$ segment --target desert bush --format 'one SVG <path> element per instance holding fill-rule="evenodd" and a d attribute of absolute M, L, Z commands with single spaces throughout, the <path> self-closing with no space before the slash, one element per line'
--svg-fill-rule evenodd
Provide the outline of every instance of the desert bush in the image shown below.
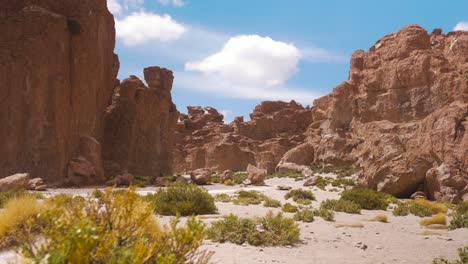
<path fill-rule="evenodd" d="M 20 190 L 13 190 L 4 192 L 0 192 L 0 208 L 3 208 L 8 201 L 12 199 L 21 197 L 25 196 L 29 196 L 38 199 L 42 199 L 44 198 L 42 194 L 38 193 L 32 193 L 27 191 L 23 189 L 18 189 Z"/>
<path fill-rule="evenodd" d="M 350 176 L 358 172 L 359 172 L 359 168 L 355 168 L 347 166 L 337 166 L 329 165 L 319 164 L 317 165 L 311 167 L 311 168 L 314 173 L 317 174 L 333 173 L 339 175 L 337 176 L 343 177 Z"/>
<path fill-rule="evenodd" d="M 284 198 L 287 200 L 291 198 L 297 203 L 302 204 L 306 204 L 304 205 L 310 204 L 312 200 L 315 200 L 315 196 L 314 195 L 310 190 L 298 189 L 294 189 L 285 194 Z"/>
<path fill-rule="evenodd" d="M 48 208 L 40 214 L 39 220 L 44 224 L 40 231 L 41 238 L 40 247 L 35 243 L 24 243 L 21 252 L 28 259 L 35 263 L 179 263 L 207 263 L 211 254 L 198 250 L 203 241 L 205 234 L 205 228 L 203 223 L 193 217 L 189 218 L 185 226 L 180 226 L 177 219 L 172 221 L 170 227 L 160 227 L 153 214 L 153 206 L 144 200 L 132 190 L 116 193 L 108 188 L 100 198 L 76 199 L 64 195 L 48 199 L 44 207 Z"/>
<path fill-rule="evenodd" d="M 263 206 L 265 207 L 269 207 L 276 208 L 281 207 L 281 202 L 275 199 L 270 198 L 266 197 L 267 198 L 264 198 Z"/>
<path fill-rule="evenodd" d="M 149 176 L 145 175 L 135 175 L 133 180 L 132 185 L 139 187 L 144 187 L 152 184 L 153 182 L 153 178 Z M 175 176 L 164 176 L 171 182 L 175 182 Z"/>
<path fill-rule="evenodd" d="M 396 216 L 405 216 L 411 213 L 412 214 L 421 217 L 425 217 L 433 215 L 439 213 L 447 213 L 447 206 L 441 203 L 428 201 L 423 199 L 417 199 L 403 202 L 397 202 L 397 206 L 393 209 L 393 214 Z"/>
<path fill-rule="evenodd" d="M 377 215 L 373 218 L 370 220 L 374 221 L 386 223 L 388 222 L 388 216 L 385 214 L 379 214 Z"/>
<path fill-rule="evenodd" d="M 150 194 L 146 196 L 146 200 L 151 202 L 154 206 L 154 209 L 157 214 L 166 215 L 180 215 L 184 216 L 193 215 L 211 214 L 216 213 L 217 209 L 214 202 L 214 198 L 203 188 L 193 184 L 188 184 L 176 183 L 165 189 L 160 189 L 154 194 Z"/>
<path fill-rule="evenodd" d="M 449 225 L 449 229 L 454 230 L 452 229 L 464 228 L 468 228 L 468 202 L 464 201 L 457 205 L 451 215 L 453 217 L 452 218 Z"/>
<path fill-rule="evenodd" d="M 439 213 L 429 218 L 425 218 L 420 220 L 419 223 L 422 226 L 426 226 L 434 224 L 446 225 L 447 223 L 446 215 L 443 213 Z"/>
<path fill-rule="evenodd" d="M 322 202 L 320 207 L 326 209 L 335 211 L 348 213 L 353 214 L 360 214 L 361 210 L 361 206 L 358 204 L 352 201 L 345 200 L 339 199 L 341 200 L 330 200 L 328 199 Z"/>
<path fill-rule="evenodd" d="M 336 179 L 331 182 L 332 186 L 337 187 L 354 186 L 356 185 L 354 181 L 350 179 L 346 179 L 340 178 L 342 179 Z"/>
<path fill-rule="evenodd" d="M 314 221 L 314 211 L 311 209 L 305 209 L 298 211 L 294 216 L 294 220 L 296 221 L 300 221 L 309 223 Z"/>
<path fill-rule="evenodd" d="M 438 258 L 434 259 L 432 263 L 435 264 L 464 264 L 468 263 L 468 246 L 464 246 L 466 247 L 460 248 L 458 250 L 459 260 L 456 260 L 452 261 L 442 258 Z"/>
<path fill-rule="evenodd" d="M 215 201 L 218 202 L 228 203 L 232 201 L 231 200 L 232 197 L 227 194 L 223 193 L 219 194 L 216 194 L 214 197 Z"/>
<path fill-rule="evenodd" d="M 351 201 L 361 206 L 362 209 L 374 210 L 378 209 L 382 210 L 386 210 L 392 198 L 390 195 L 380 192 L 356 186 L 352 189 L 343 191 L 341 195 L 341 200 L 346 200 Z"/>
<path fill-rule="evenodd" d="M 233 199 L 233 203 L 237 205 L 242 205 L 246 206 L 251 204 L 256 205 L 261 204 L 262 202 L 266 197 L 262 194 L 258 192 L 254 191 L 242 191 L 244 190 L 237 192 L 235 198 Z"/>
<path fill-rule="evenodd" d="M 235 184 L 235 182 L 233 180 L 229 179 L 230 180 L 226 180 L 223 184 L 229 186 L 234 186 Z"/>
<path fill-rule="evenodd" d="M 44 207 L 32 196 L 19 196 L 8 200 L 0 214 L 0 248 L 4 248 L 20 244 L 27 236 L 29 232 L 37 232 L 40 226 L 38 221 L 36 221 L 39 214 L 43 211 Z"/>
<path fill-rule="evenodd" d="M 288 213 L 296 213 L 298 211 L 298 207 L 291 204 L 291 203 L 287 203 L 282 206 L 282 211 Z"/>
<path fill-rule="evenodd" d="M 323 208 L 321 208 L 317 210 L 314 210 L 314 216 L 316 216 L 320 217 L 326 221 L 330 221 L 331 222 L 335 221 L 334 215 L 335 216 L 333 211 Z"/>
<path fill-rule="evenodd" d="M 238 244 L 248 243 L 254 246 L 268 246 L 291 245 L 299 241 L 299 235 L 300 231 L 298 226 L 293 219 L 284 217 L 281 213 L 275 215 L 271 211 L 264 217 L 250 218 L 240 218 L 237 216 L 232 214 L 225 216 L 223 220 L 213 222 L 208 231 L 208 239 L 218 242 L 226 242 L 226 241 Z"/>
<path fill-rule="evenodd" d="M 333 179 L 334 178 L 329 177 L 317 176 L 317 182 L 315 186 L 322 190 L 325 190 L 325 187 L 332 183 Z"/>
<path fill-rule="evenodd" d="M 234 172 L 232 179 L 235 184 L 241 184 L 248 178 L 248 174 L 244 172 L 236 172 L 235 174 Z"/>

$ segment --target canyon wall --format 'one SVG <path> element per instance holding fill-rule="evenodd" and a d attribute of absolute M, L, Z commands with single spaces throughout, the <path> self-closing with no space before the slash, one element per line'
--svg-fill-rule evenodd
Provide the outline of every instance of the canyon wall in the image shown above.
<path fill-rule="evenodd" d="M 145 76 L 150 88 L 144 90 L 144 85 L 127 90 L 128 84 L 124 83 L 121 88 L 116 77 L 119 69 L 119 58 L 114 54 L 115 38 L 114 17 L 108 12 L 106 0 L 40 0 L 0 0 L 0 30 L 2 34 L 0 46 L 0 178 L 19 172 L 30 173 L 32 177 L 42 177 L 48 184 L 57 185 L 68 183 L 78 185 L 99 184 L 121 172 L 132 172 L 155 176 L 170 172 L 172 167 L 172 144 L 177 111 L 171 100 L 172 72 L 157 68 L 145 69 Z M 118 99 L 119 89 L 125 91 L 122 105 Z M 127 116 L 121 109 L 132 111 L 133 116 Z M 102 154 L 107 158 L 103 163 Z"/>
<path fill-rule="evenodd" d="M 254 164 L 269 171 L 289 169 L 303 170 L 303 166 L 314 164 L 332 164 L 338 166 L 355 166 L 360 168 L 359 180 L 362 185 L 402 197 L 407 197 L 417 190 L 425 191 L 430 198 L 446 201 L 468 200 L 468 95 L 468 32 L 459 31 L 446 34 L 437 29 L 430 34 L 418 25 L 409 25 L 397 32 L 385 36 L 367 51 L 359 50 L 352 54 L 348 80 L 335 87 L 331 93 L 315 100 L 313 108 L 303 108 L 294 103 L 265 102 L 256 107 L 249 122 L 243 122 L 242 118 L 238 118 L 231 124 L 223 124 L 220 118 L 210 118 L 216 112 L 211 109 L 189 108 L 189 114 L 178 122 L 175 170 L 179 172 L 205 167 L 220 170 L 224 169 L 245 170 L 248 164 Z"/>

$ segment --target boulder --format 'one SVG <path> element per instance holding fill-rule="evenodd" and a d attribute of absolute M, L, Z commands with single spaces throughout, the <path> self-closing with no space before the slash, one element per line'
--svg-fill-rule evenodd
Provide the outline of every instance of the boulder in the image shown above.
<path fill-rule="evenodd" d="M 205 185 L 211 182 L 212 181 L 211 177 L 212 173 L 211 170 L 207 169 L 199 169 L 195 170 L 190 173 L 190 177 L 193 183 L 197 184 L 198 185 Z"/>
<path fill-rule="evenodd" d="M 264 181 L 267 175 L 267 170 L 258 168 L 250 164 L 247 166 L 248 179 L 252 185 L 263 185 L 264 183 Z"/>
<path fill-rule="evenodd" d="M 27 190 L 38 191 L 44 191 L 48 188 L 47 187 L 44 183 L 44 180 L 40 178 L 36 178 L 29 180 Z"/>
<path fill-rule="evenodd" d="M 223 183 L 229 180 L 232 180 L 233 176 L 233 172 L 230 170 L 225 170 L 222 174 L 220 178 L 221 183 Z"/>
<path fill-rule="evenodd" d="M 30 177 L 29 173 L 19 173 L 0 179 L 0 192 L 3 192 L 15 190 L 28 189 L 29 185 Z"/>
<path fill-rule="evenodd" d="M 426 184 L 429 196 L 432 199 L 445 202 L 453 202 L 468 201 L 468 175 L 466 172 L 460 171 L 454 166 L 450 166 L 446 164 L 442 164 L 427 171 L 426 176 Z"/>
<path fill-rule="evenodd" d="M 303 184 L 304 187 L 309 187 L 314 186 L 316 185 L 318 180 L 317 177 L 314 176 L 306 180 Z"/>

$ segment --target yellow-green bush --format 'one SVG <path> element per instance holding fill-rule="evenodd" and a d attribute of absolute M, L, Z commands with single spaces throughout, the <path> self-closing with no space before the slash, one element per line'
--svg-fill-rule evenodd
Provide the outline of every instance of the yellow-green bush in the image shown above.
<path fill-rule="evenodd" d="M 352 214 L 360 214 L 361 210 L 361 209 L 360 205 L 355 203 L 356 202 L 345 200 L 331 200 L 327 199 L 321 203 L 321 208 L 325 208 L 326 209 L 340 212 L 344 212 Z"/>
<path fill-rule="evenodd" d="M 285 172 L 274 172 L 274 173 L 267 176 L 267 178 L 290 178 L 300 180 L 304 179 L 304 177 L 302 173 L 294 171 L 287 171 Z"/>
<path fill-rule="evenodd" d="M 276 208 L 281 207 L 281 202 L 275 199 L 270 198 L 266 197 L 267 198 L 264 198 L 263 206 L 266 207 L 271 207 Z"/>
<path fill-rule="evenodd" d="M 464 246 L 466 247 L 460 248 L 458 250 L 459 260 L 456 260 L 452 261 L 442 258 L 440 258 L 434 259 L 432 263 L 435 264 L 464 264 L 468 263 L 468 246 Z"/>
<path fill-rule="evenodd" d="M 287 203 L 282 206 L 282 211 L 288 213 L 296 213 L 298 211 L 298 207 L 291 204 L 291 203 Z"/>
<path fill-rule="evenodd" d="M 373 219 L 372 217 L 372 221 L 374 221 L 386 223 L 388 222 L 388 216 L 385 214 L 380 214 L 376 215 Z"/>
<path fill-rule="evenodd" d="M 236 172 L 235 174 L 234 172 L 232 179 L 235 184 L 241 184 L 248 178 L 248 174 L 244 172 Z"/>
<path fill-rule="evenodd" d="M 315 196 L 314 195 L 310 190 L 298 189 L 294 189 L 285 194 L 284 198 L 287 200 L 291 198 L 297 203 L 302 204 L 306 204 L 304 205 L 310 204 L 312 200 L 315 200 Z"/>
<path fill-rule="evenodd" d="M 208 231 L 208 239 L 218 242 L 231 242 L 237 244 L 247 243 L 256 246 L 268 246 L 291 245 L 299 241 L 299 235 L 300 231 L 298 225 L 290 218 L 286 218 L 280 213 L 275 215 L 271 211 L 264 217 L 250 218 L 240 218 L 237 216 L 232 214 L 225 216 L 223 220 L 213 222 Z"/>
<path fill-rule="evenodd" d="M 294 216 L 294 220 L 296 221 L 300 221 L 309 223 L 314 221 L 314 211 L 311 209 L 305 209 L 298 211 Z"/>
<path fill-rule="evenodd" d="M 146 200 L 151 202 L 154 206 L 155 212 L 161 215 L 180 215 L 184 216 L 193 215 L 212 214 L 218 212 L 214 202 L 214 199 L 204 188 L 191 184 L 176 183 L 165 189 L 160 189 L 154 194 L 150 194 L 146 196 Z"/>
<path fill-rule="evenodd" d="M 230 180 L 226 180 L 223 184 L 229 186 L 234 186 L 235 184 L 235 182 L 233 180 L 229 179 Z"/>
<path fill-rule="evenodd" d="M 468 201 L 464 201 L 457 205 L 454 210 L 452 214 L 451 213 L 452 218 L 449 225 L 449 229 L 454 230 L 452 229 L 464 228 L 468 228 Z"/>
<path fill-rule="evenodd" d="M 357 186 L 352 189 L 343 191 L 341 195 L 341 200 L 346 200 L 351 201 L 361 206 L 362 209 L 375 210 L 379 209 L 385 211 L 392 199 L 392 196 L 384 193 L 368 189 L 361 187 Z"/>
<path fill-rule="evenodd" d="M 218 202 L 228 203 L 231 202 L 232 197 L 227 194 L 223 193 L 220 194 L 216 194 L 214 197 L 215 201 Z"/>
<path fill-rule="evenodd" d="M 3 208 L 6 203 L 11 199 L 26 196 L 30 196 L 37 199 L 43 199 L 43 197 L 42 195 L 38 193 L 34 193 L 28 192 L 27 191 L 23 189 L 18 189 L 20 190 L 13 190 L 4 192 L 0 192 L 0 208 Z"/>
<path fill-rule="evenodd" d="M 421 217 L 425 217 L 433 215 L 439 213 L 447 213 L 447 206 L 441 203 L 428 201 L 423 199 L 417 199 L 403 202 L 397 202 L 397 206 L 393 209 L 393 214 L 396 216 L 405 216 L 411 213 L 412 214 Z"/>
<path fill-rule="evenodd" d="M 45 203 L 44 207 L 48 209 L 41 212 L 39 219 L 42 224 L 40 234 L 42 238 L 40 247 L 33 243 L 31 237 L 24 241 L 21 253 L 28 259 L 36 263 L 183 263 L 207 263 L 211 254 L 198 251 L 205 235 L 204 224 L 194 218 L 189 218 L 185 226 L 180 226 L 177 220 L 173 220 L 170 227 L 159 227 L 153 212 L 153 206 L 144 200 L 132 190 L 115 193 L 108 188 L 100 198 L 77 199 L 63 195 L 49 199 Z"/>
<path fill-rule="evenodd" d="M 447 223 L 447 219 L 445 214 L 443 213 L 439 213 L 429 218 L 425 218 L 420 220 L 419 223 L 422 226 L 426 226 L 434 224 L 446 225 Z"/>
<path fill-rule="evenodd" d="M 350 179 L 346 179 L 340 178 L 342 179 L 336 179 L 331 182 L 332 186 L 337 187 L 354 186 L 356 185 L 354 181 Z"/>
<path fill-rule="evenodd" d="M 266 197 L 262 194 L 256 191 L 246 191 L 242 190 L 238 192 L 237 192 L 234 199 L 233 198 L 233 203 L 237 205 L 243 205 L 245 206 L 250 205 L 258 205 L 262 203 L 262 202 Z"/>
<path fill-rule="evenodd" d="M 36 233 L 40 226 L 37 220 L 38 215 L 43 211 L 44 207 L 32 196 L 19 196 L 21 197 L 11 198 L 6 204 L 0 214 L 0 248 L 4 248 L 17 245 L 25 240 L 29 235 L 29 233 Z"/>
<path fill-rule="evenodd" d="M 314 210 L 314 216 L 316 216 L 320 217 L 326 221 L 330 221 L 331 222 L 335 221 L 334 215 L 335 216 L 333 211 L 323 208 L 321 208 L 317 210 Z"/>

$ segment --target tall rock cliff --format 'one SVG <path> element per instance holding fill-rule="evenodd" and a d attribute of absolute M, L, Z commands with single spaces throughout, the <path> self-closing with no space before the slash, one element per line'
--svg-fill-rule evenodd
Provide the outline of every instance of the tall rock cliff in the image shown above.
<path fill-rule="evenodd" d="M 112 103 L 107 110 L 106 115 L 105 137 L 103 139 L 103 153 L 104 167 L 107 175 L 112 176 L 127 172 L 137 175 L 149 176 L 153 178 L 172 174 L 172 166 L 174 139 L 174 131 L 178 116 L 178 111 L 172 101 L 171 94 L 173 79 L 173 73 L 169 70 L 157 67 L 144 68 L 144 76 L 148 87 L 136 77 L 132 76 L 122 82 L 115 92 Z"/>
<path fill-rule="evenodd" d="M 88 173 L 94 173 L 93 177 L 103 180 L 102 165 L 88 160 L 84 161 L 84 156 L 80 154 L 80 149 L 86 148 L 86 140 L 81 137 L 92 137 L 99 140 L 103 137 L 104 114 L 117 81 L 116 77 L 119 66 L 118 57 L 114 54 L 115 34 L 113 17 L 107 9 L 105 0 L 64 0 L 60 1 L 50 0 L 37 1 L 29 0 L 1 0 L 0 27 L 2 34 L 0 45 L 0 121 L 0 178 L 18 172 L 29 172 L 35 177 L 42 177 L 49 182 L 60 182 L 68 172 L 70 160 L 74 158 L 78 166 L 84 162 L 91 166 Z"/>

